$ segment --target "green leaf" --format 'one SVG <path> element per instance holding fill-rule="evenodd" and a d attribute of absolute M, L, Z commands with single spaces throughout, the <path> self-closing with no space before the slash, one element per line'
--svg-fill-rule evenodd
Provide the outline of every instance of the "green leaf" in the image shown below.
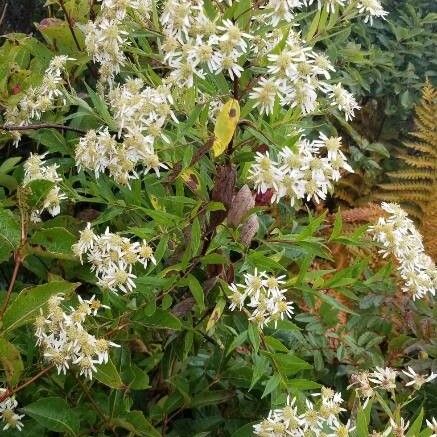
<path fill-rule="evenodd" d="M 63 281 L 54 281 L 46 284 L 23 289 L 12 303 L 8 307 L 4 314 L 2 329 L 5 333 L 11 331 L 29 322 L 33 322 L 41 307 L 43 307 L 51 296 L 62 293 L 67 295 L 73 292 L 80 284 Z"/>
<path fill-rule="evenodd" d="M 125 429 L 137 436 L 146 437 L 161 437 L 161 435 L 151 424 L 144 416 L 143 412 L 134 410 L 127 413 L 121 417 L 114 419 L 115 424 L 120 427 Z"/>
<path fill-rule="evenodd" d="M 247 424 L 246 424 L 235 431 L 231 436 L 232 437 L 253 437 L 253 426 L 259 422 L 252 422 Z"/>
<path fill-rule="evenodd" d="M 220 390 L 218 391 L 210 391 L 196 395 L 192 400 L 190 404 L 191 408 L 199 408 L 205 406 L 212 405 L 216 405 L 220 403 L 225 402 L 229 400 L 234 397 L 234 393 L 230 391 L 224 390 Z"/>
<path fill-rule="evenodd" d="M 44 427 L 52 431 L 69 434 L 76 436 L 79 432 L 79 420 L 72 409 L 63 398 L 57 397 L 46 397 L 39 400 L 24 407 L 25 414 L 33 418 Z"/>
<path fill-rule="evenodd" d="M 127 369 L 127 380 L 125 377 L 125 381 L 129 380 L 128 384 L 129 388 L 133 390 L 142 390 L 146 389 L 150 387 L 149 382 L 149 376 L 144 370 L 133 364 Z"/>
<path fill-rule="evenodd" d="M 261 338 L 260 340 L 259 328 L 254 324 L 249 322 L 248 327 L 248 331 L 247 329 L 249 339 L 254 349 L 254 353 L 258 353 Z"/>
<path fill-rule="evenodd" d="M 72 254 L 71 247 L 78 239 L 70 232 L 66 229 L 61 227 L 55 227 L 53 228 L 47 228 L 36 230 L 31 239 L 32 244 L 40 245 L 46 248 L 50 252 L 56 254 L 56 253 L 65 254 Z"/>
<path fill-rule="evenodd" d="M 313 367 L 308 363 L 294 355 L 290 354 L 275 353 L 273 356 L 275 362 L 280 369 L 282 373 L 288 376 L 295 374 L 301 370 L 311 369 Z"/>
<path fill-rule="evenodd" d="M 422 407 L 418 415 L 410 427 L 406 435 L 406 437 L 414 437 L 420 434 L 421 429 L 424 416 L 424 410 Z"/>
<path fill-rule="evenodd" d="M 15 386 L 19 381 L 24 368 L 20 353 L 18 349 L 12 344 L 5 339 L 0 337 L 0 360 L 8 382 L 10 386 Z"/>
<path fill-rule="evenodd" d="M 269 378 L 265 387 L 265 389 L 262 395 L 261 399 L 262 399 L 272 392 L 272 391 L 276 389 L 279 384 L 281 379 L 280 375 L 276 374 L 275 374 Z"/>
<path fill-rule="evenodd" d="M 201 229 L 199 219 L 196 217 L 193 221 L 191 229 L 190 251 L 192 257 L 196 256 L 199 250 L 201 241 Z"/>
<path fill-rule="evenodd" d="M 96 365 L 97 371 L 94 376 L 98 381 L 107 386 L 112 388 L 119 389 L 123 387 L 123 383 L 121 378 L 116 368 L 111 359 L 107 363 L 98 365 Z"/>
<path fill-rule="evenodd" d="M 278 339 L 274 337 L 268 336 L 264 336 L 264 340 L 267 346 L 268 346 L 272 349 L 277 352 L 283 352 L 288 353 L 289 351 L 287 347 Z"/>
<path fill-rule="evenodd" d="M 243 344 L 247 339 L 248 334 L 247 331 L 243 331 L 237 336 L 236 336 L 232 342 L 229 347 L 226 355 L 228 355 L 235 349 Z"/>
<path fill-rule="evenodd" d="M 33 208 L 37 208 L 43 201 L 47 196 L 47 195 L 54 186 L 54 182 L 46 180 L 33 180 L 26 184 L 26 188 L 30 188 L 30 192 L 27 198 L 27 202 L 29 206 Z"/>
<path fill-rule="evenodd" d="M 371 402 L 370 400 L 364 409 L 360 404 L 359 410 L 358 408 L 357 418 L 356 429 L 357 437 L 368 437 L 368 428 L 370 420 L 370 416 L 372 400 Z"/>
<path fill-rule="evenodd" d="M 187 280 L 188 286 L 199 308 L 199 312 L 203 312 L 205 308 L 204 299 L 204 292 L 202 287 L 196 277 L 191 274 L 187 275 Z"/>
<path fill-rule="evenodd" d="M 22 157 L 12 157 L 5 160 L 4 161 L 0 166 L 0 174 L 6 174 L 13 170 L 22 159 Z"/>
<path fill-rule="evenodd" d="M 168 311 L 163 310 L 158 308 L 152 316 L 142 318 L 141 323 L 147 326 L 152 326 L 158 328 L 177 330 L 181 330 L 182 324 L 180 320 L 175 316 Z"/>
<path fill-rule="evenodd" d="M 17 216 L 14 215 L 10 210 L 4 209 L 0 209 L 0 262 L 8 260 L 10 256 L 11 252 L 17 249 L 20 243 L 20 222 Z"/>
<path fill-rule="evenodd" d="M 291 389 L 304 390 L 311 390 L 318 389 L 322 386 L 321 385 L 313 381 L 306 379 L 297 378 L 295 379 L 289 379 L 287 382 L 287 387 Z"/>
<path fill-rule="evenodd" d="M 249 389 L 250 391 L 261 378 L 262 376 L 266 375 L 269 368 L 269 362 L 266 357 L 259 355 L 254 355 L 253 358 L 254 361 L 252 379 L 251 384 Z"/>

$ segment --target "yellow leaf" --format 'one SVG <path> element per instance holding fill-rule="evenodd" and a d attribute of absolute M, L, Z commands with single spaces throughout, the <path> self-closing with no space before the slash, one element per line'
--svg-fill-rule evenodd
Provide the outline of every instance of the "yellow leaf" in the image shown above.
<path fill-rule="evenodd" d="M 206 331 L 210 331 L 220 319 L 224 309 L 226 302 L 223 298 L 219 298 L 217 303 L 207 323 L 206 330 Z"/>
<path fill-rule="evenodd" d="M 217 157 L 221 155 L 227 148 L 232 139 L 233 136 L 240 117 L 240 107 L 238 101 L 234 99 L 229 99 L 223 106 L 217 117 L 216 124 L 214 130 L 214 142 L 212 148 L 214 156 Z"/>

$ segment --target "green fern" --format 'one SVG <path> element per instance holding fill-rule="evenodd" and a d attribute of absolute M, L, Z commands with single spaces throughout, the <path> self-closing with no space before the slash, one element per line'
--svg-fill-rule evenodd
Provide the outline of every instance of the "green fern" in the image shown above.
<path fill-rule="evenodd" d="M 437 123 L 436 119 L 437 109 L 437 89 L 433 87 L 427 82 L 422 91 L 422 97 L 415 109 L 415 130 L 410 135 L 412 140 L 404 143 L 403 147 L 394 154 L 398 162 L 398 170 L 387 173 L 388 181 L 379 185 L 372 197 L 379 200 L 398 202 L 421 222 L 429 205 L 435 201 L 435 195 L 437 187 Z"/>

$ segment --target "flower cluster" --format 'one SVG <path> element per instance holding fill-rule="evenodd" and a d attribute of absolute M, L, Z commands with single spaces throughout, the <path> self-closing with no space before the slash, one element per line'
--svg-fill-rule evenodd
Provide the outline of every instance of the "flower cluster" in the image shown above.
<path fill-rule="evenodd" d="M 92 57 L 94 61 L 100 63 L 100 77 L 102 81 L 112 81 L 115 74 L 119 73 L 121 67 L 125 64 L 126 58 L 122 48 L 129 44 L 128 37 L 128 33 L 124 28 L 125 21 L 129 11 L 138 13 L 144 19 L 148 18 L 151 7 L 151 0 L 101 0 L 101 11 L 94 22 L 90 21 L 82 27 L 85 37 L 85 44 L 87 52 Z"/>
<path fill-rule="evenodd" d="M 317 0 L 318 8 L 320 9 L 325 8 L 328 13 L 333 13 L 340 7 L 348 6 L 349 4 L 355 7 L 358 13 L 364 15 L 364 22 L 373 24 L 373 18 L 382 18 L 384 19 L 388 12 L 384 10 L 379 0 L 361 0 L 357 1 L 353 0 Z M 293 20 L 295 11 L 305 6 L 311 6 L 316 0 L 269 0 L 266 9 L 271 11 L 272 23 L 278 23 L 281 19 L 290 22 Z"/>
<path fill-rule="evenodd" d="M 161 168 L 165 169 L 169 168 L 160 161 L 155 149 L 155 143 L 158 138 L 168 142 L 169 140 L 162 131 L 169 117 L 178 122 L 170 106 L 172 99 L 169 90 L 163 86 L 157 88 L 145 87 L 142 79 L 128 79 L 125 84 L 112 88 L 108 93 L 109 103 L 119 130 L 118 137 L 124 136 L 121 143 L 105 128 L 98 131 L 90 130 L 85 136 L 80 139 L 75 152 L 76 165 L 94 172 L 96 178 L 107 170 L 110 176 L 119 184 L 129 186 L 130 179 L 137 179 L 139 175 L 136 169 L 140 164 L 145 175 L 152 169 L 159 178 Z"/>
<path fill-rule="evenodd" d="M 346 409 L 341 406 L 343 402 L 341 393 L 336 392 L 329 388 L 323 387 L 320 393 L 312 394 L 315 398 L 316 402 L 306 399 L 305 410 L 299 414 L 296 404 L 296 398 L 292 399 L 288 396 L 286 405 L 282 408 L 275 409 L 270 411 L 267 418 L 254 426 L 254 434 L 263 437 L 271 437 L 294 436 L 298 437 L 309 436 L 317 436 L 324 435 L 328 437 L 342 436 L 347 437 L 356 428 L 349 422 L 343 424 L 339 418 L 339 414 Z"/>
<path fill-rule="evenodd" d="M 270 114 L 273 110 L 274 104 L 278 100 L 280 105 L 286 107 L 298 107 L 304 115 L 312 112 L 318 107 L 318 92 L 323 93 L 328 97 L 332 105 L 343 111 L 347 120 L 353 118 L 355 109 L 360 109 L 353 96 L 339 84 L 333 86 L 325 81 L 331 78 L 331 72 L 336 70 L 325 56 L 312 50 L 297 33 L 291 32 L 287 39 L 285 48 L 277 54 L 268 54 L 267 76 L 259 78 L 258 85 L 254 87 L 249 97 L 254 100 L 254 106 L 259 108 L 261 113 Z"/>
<path fill-rule="evenodd" d="M 9 429 L 16 429 L 19 431 L 21 431 L 23 427 L 21 420 L 25 415 L 20 415 L 15 412 L 16 407 L 18 406 L 18 402 L 16 401 L 15 396 L 8 396 L 8 390 L 0 387 L 0 399 L 3 399 L 5 396 L 5 399 L 0 401 L 0 419 L 4 422 L 3 429 L 5 431 Z"/>
<path fill-rule="evenodd" d="M 87 261 L 92 264 L 92 271 L 94 271 L 98 280 L 98 285 L 104 289 L 108 289 L 114 292 L 120 291 L 124 293 L 130 292 L 136 287 L 134 280 L 137 277 L 132 273 L 133 265 L 139 262 L 146 268 L 149 262 L 156 264 L 152 249 L 144 239 L 141 243 L 132 241 L 128 238 L 110 232 L 108 227 L 104 234 L 96 235 L 91 228 L 91 224 L 89 222 L 85 229 L 80 232 L 80 238 L 78 242 L 73 245 L 72 250 L 80 259 L 83 263 L 83 255 L 87 255 Z"/>
<path fill-rule="evenodd" d="M 415 299 L 421 299 L 428 293 L 434 296 L 437 285 L 437 270 L 432 258 L 428 256 L 425 252 L 421 235 L 414 225 L 413 221 L 408 218 L 407 214 L 399 205 L 392 203 L 382 203 L 382 209 L 388 213 L 388 218 L 380 217 L 377 223 L 373 226 L 369 227 L 369 232 L 373 235 L 373 239 L 383 246 L 380 252 L 386 257 L 390 255 L 394 256 L 398 262 L 398 270 L 401 277 L 404 282 L 403 291 L 409 293 Z"/>
<path fill-rule="evenodd" d="M 192 87 L 195 76 L 204 78 L 207 71 L 216 74 L 226 70 L 232 80 L 236 77 L 240 77 L 243 70 L 238 59 L 249 51 L 249 42 L 251 35 L 240 30 L 238 26 L 228 19 L 223 19 L 220 25 L 208 18 L 204 10 L 203 0 L 199 0 L 195 2 L 188 0 L 166 0 L 160 20 L 163 27 L 164 37 L 162 48 L 164 59 L 172 69 L 169 79 L 173 84 L 182 87 Z"/>
<path fill-rule="evenodd" d="M 389 367 L 377 367 L 373 372 L 365 371 L 357 373 L 351 375 L 351 385 L 347 388 L 352 388 L 353 387 L 358 397 L 365 400 L 365 405 L 369 399 L 374 397 L 378 389 L 394 393 L 397 389 L 397 383 L 400 376 L 403 376 L 403 382 L 405 387 L 411 387 L 415 390 L 419 390 L 424 384 L 437 378 L 437 374 L 431 373 L 428 375 L 418 373 L 410 367 L 407 367 L 407 370 L 398 371 Z"/>
<path fill-rule="evenodd" d="M 311 142 L 303 138 L 297 143 L 295 151 L 286 146 L 279 152 L 277 161 L 270 157 L 268 151 L 264 154 L 258 152 L 256 156 L 255 161 L 250 170 L 250 177 L 259 193 L 265 193 L 268 189 L 273 191 L 272 202 L 278 202 L 285 197 L 289 199 L 291 206 L 295 205 L 297 200 L 306 198 L 307 201 L 313 200 L 318 203 L 320 199 L 325 199 L 328 192 L 333 189 L 332 182 L 338 181 L 341 175 L 341 170 L 353 171 L 347 162 L 346 158 L 341 149 L 341 137 L 328 137 L 321 133 L 318 139 Z M 325 156 L 321 156 L 321 150 L 326 150 Z"/>
<path fill-rule="evenodd" d="M 65 105 L 66 103 L 62 87 L 64 81 L 62 76 L 66 72 L 65 67 L 68 60 L 74 60 L 63 55 L 53 57 L 43 76 L 42 83 L 38 86 L 28 88 L 17 104 L 6 108 L 5 117 L 5 124 L 10 126 L 17 125 L 21 126 L 27 125 L 33 120 L 40 120 L 43 113 L 54 109 L 57 104 Z M 15 145 L 17 145 L 22 136 L 19 131 L 12 131 Z"/>
<path fill-rule="evenodd" d="M 323 387 L 320 392 L 311 395 L 317 399 L 316 403 L 306 398 L 305 405 L 305 410 L 299 414 L 295 398 L 288 397 L 286 404 L 283 408 L 271 410 L 266 419 L 254 426 L 254 434 L 263 437 L 284 437 L 288 436 L 301 437 L 308 436 L 345 437 L 352 436 L 355 427 L 350 419 L 345 425 L 340 421 L 339 414 L 346 410 L 341 406 L 343 402 L 342 395 L 329 388 Z M 396 380 L 401 373 L 391 368 L 378 368 L 373 372 L 360 372 L 351 376 L 352 383 L 347 389 L 353 388 L 359 398 L 366 399 L 364 407 L 369 399 L 373 397 L 378 389 L 393 392 L 396 388 Z M 384 437 L 391 435 L 404 437 L 410 423 L 399 417 L 399 421 L 391 419 L 384 432 L 373 431 L 370 435 Z M 407 378 L 406 387 L 413 386 L 417 391 L 425 383 L 437 378 L 437 374 L 424 375 L 418 374 L 409 366 L 402 374 Z M 437 425 L 435 418 L 431 421 L 427 421 L 427 426 L 436 433 Z"/>
<path fill-rule="evenodd" d="M 60 202 L 66 198 L 65 194 L 61 192 L 60 187 L 56 184 L 63 179 L 58 175 L 57 170 L 59 166 L 56 164 L 48 165 L 43 161 L 47 153 L 41 155 L 35 154 L 31 154 L 24 164 L 24 176 L 23 185 L 26 185 L 32 181 L 37 180 L 46 180 L 54 183 L 54 185 L 43 200 L 40 208 L 32 210 L 31 215 L 31 220 L 34 222 L 39 222 L 41 214 L 46 210 L 53 216 L 60 214 Z"/>
<path fill-rule="evenodd" d="M 248 273 L 244 274 L 244 284 L 232 284 L 228 287 L 232 293 L 229 297 L 231 302 L 230 307 L 231 310 L 237 309 L 241 310 L 245 307 L 251 311 L 251 315 L 249 319 L 253 321 L 261 328 L 272 321 L 276 324 L 278 320 L 282 320 L 286 317 L 290 317 L 293 313 L 293 303 L 287 300 L 285 294 L 287 290 L 281 288 L 285 283 L 284 276 L 275 277 L 262 272 L 258 273 L 257 268 L 252 275 Z"/>
<path fill-rule="evenodd" d="M 100 308 L 109 308 L 93 297 L 87 301 L 79 296 L 79 304 L 77 308 L 70 307 L 65 310 L 61 304 L 64 299 L 61 295 L 55 295 L 49 299 L 46 313 L 41 310 L 35 321 L 35 335 L 37 339 L 37 343 L 42 349 L 46 360 L 56 366 L 58 374 L 66 372 L 72 364 L 77 365 L 80 375 L 84 375 L 87 379 L 92 379 L 93 374 L 97 371 L 96 364 L 108 363 L 109 358 L 109 347 L 120 347 L 114 343 L 103 338 L 97 338 L 86 330 L 84 324 L 89 316 L 95 316 Z"/>

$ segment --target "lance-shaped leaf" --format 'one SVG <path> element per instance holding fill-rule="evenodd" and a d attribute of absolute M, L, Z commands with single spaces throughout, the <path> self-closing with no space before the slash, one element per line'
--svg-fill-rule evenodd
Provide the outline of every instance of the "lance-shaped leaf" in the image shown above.
<path fill-rule="evenodd" d="M 234 99 L 230 99 L 224 104 L 219 113 L 216 120 L 216 124 L 214 130 L 214 142 L 212 148 L 214 156 L 217 157 L 224 153 L 232 139 L 240 117 L 240 107 L 238 101 Z"/>
<path fill-rule="evenodd" d="M 72 283 L 65 281 L 53 281 L 46 284 L 23 289 L 15 299 L 8 307 L 3 316 L 3 324 L 1 328 L 4 332 L 9 332 L 29 322 L 33 322 L 40 309 L 45 305 L 50 297 L 57 294 L 70 294 L 81 284 L 77 283 Z"/>

